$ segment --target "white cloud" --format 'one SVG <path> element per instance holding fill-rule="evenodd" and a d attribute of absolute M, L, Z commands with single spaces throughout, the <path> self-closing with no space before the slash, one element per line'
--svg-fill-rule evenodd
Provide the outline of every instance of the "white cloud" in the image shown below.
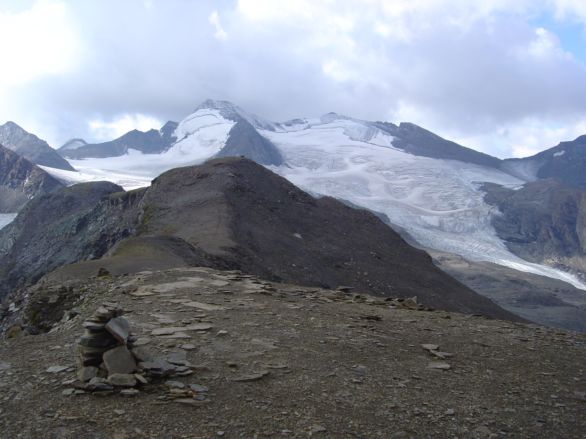
<path fill-rule="evenodd" d="M 59 75 L 72 69 L 76 63 L 76 58 L 79 52 L 79 40 L 72 25 L 73 21 L 69 15 L 65 4 L 61 1 L 40 0 L 33 3 L 30 9 L 15 13 L 3 12 L 0 8 L 0 52 L 5 63 L 0 70 L 0 91 L 8 87 L 24 84 L 48 75 Z"/>
<path fill-rule="evenodd" d="M 106 121 L 102 119 L 93 119 L 88 122 L 90 132 L 94 141 L 105 141 L 115 139 L 132 130 L 147 131 L 151 129 L 159 129 L 163 125 L 161 121 L 153 117 L 142 114 L 125 114 L 119 116 L 112 120 Z"/>
<path fill-rule="evenodd" d="M 219 40 L 226 40 L 228 37 L 228 35 L 221 25 L 220 18 L 218 13 L 215 9 L 210 15 L 208 21 L 209 19 L 209 22 L 215 29 L 214 37 Z"/>
<path fill-rule="evenodd" d="M 452 139 L 459 143 L 502 158 L 514 157 L 520 158 L 534 155 L 548 147 L 556 146 L 561 141 L 572 140 L 586 133 L 586 113 L 582 117 L 578 117 L 567 120 L 552 121 L 546 122 L 542 119 L 528 118 L 518 121 L 514 124 L 508 124 L 498 127 L 494 132 L 464 137 L 459 137 L 453 133 Z"/>
<path fill-rule="evenodd" d="M 365 119 L 415 122 L 435 132 L 500 156 L 551 146 L 574 132 L 578 118 L 586 114 L 586 67 L 568 51 L 551 28 L 534 26 L 536 17 L 551 15 L 564 22 L 586 19 L 586 2 L 566 0 L 239 0 L 235 2 L 164 0 L 101 0 L 97 2 L 66 2 L 62 0 L 39 0 L 26 11 L 21 6 L 10 13 L 0 8 L 0 48 L 11 69 L 0 70 L 0 121 L 10 118 L 39 130 L 38 135 L 62 141 L 74 136 L 113 136 L 136 126 L 137 116 L 129 116 L 131 124 L 119 115 L 143 115 L 157 120 L 181 119 L 206 97 L 227 99 L 268 118 L 279 120 L 334 111 Z M 540 127 L 567 127 L 567 131 L 540 131 Z"/>

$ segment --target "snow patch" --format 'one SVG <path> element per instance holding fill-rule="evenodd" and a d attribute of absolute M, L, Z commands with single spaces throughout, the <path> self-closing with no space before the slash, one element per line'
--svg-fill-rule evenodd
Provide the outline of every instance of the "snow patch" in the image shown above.
<path fill-rule="evenodd" d="M 10 214 L 0 214 L 0 230 L 9 224 L 16 218 L 17 214 L 16 213 L 12 213 Z"/>
<path fill-rule="evenodd" d="M 560 151 L 553 153 L 553 157 L 559 157 L 564 155 L 565 154 L 565 150 L 561 150 L 563 151 Z"/>

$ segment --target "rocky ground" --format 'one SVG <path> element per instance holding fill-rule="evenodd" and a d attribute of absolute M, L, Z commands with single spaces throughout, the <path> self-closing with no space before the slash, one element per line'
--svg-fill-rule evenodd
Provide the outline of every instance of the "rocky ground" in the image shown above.
<path fill-rule="evenodd" d="M 271 437 L 375 438 L 582 438 L 586 429 L 586 335 L 447 312 L 416 310 L 416 306 L 353 293 L 267 283 L 250 276 L 201 268 L 186 268 L 113 277 L 107 275 L 67 286 L 44 285 L 36 289 L 26 310 L 31 321 L 46 327 L 67 308 L 63 318 L 49 332 L 33 336 L 13 328 L 0 343 L 0 436 L 4 438 L 118 438 L 266 438 Z M 80 390 L 76 377 L 74 349 L 83 331 L 82 324 L 103 302 L 113 302 L 123 309 L 139 347 L 159 356 L 185 358 L 189 374 L 151 381 L 134 392 Z"/>

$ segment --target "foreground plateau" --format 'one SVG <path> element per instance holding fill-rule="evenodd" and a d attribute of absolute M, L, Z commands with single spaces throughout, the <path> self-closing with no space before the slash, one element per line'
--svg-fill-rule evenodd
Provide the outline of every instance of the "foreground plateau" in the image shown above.
<path fill-rule="evenodd" d="M 8 331 L 9 338 L 0 343 L 0 423 L 3 437 L 80 439 L 89 438 L 242 438 L 285 437 L 433 438 L 456 437 L 479 438 L 581 438 L 586 430 L 586 335 L 441 311 L 426 311 L 408 300 L 400 302 L 341 290 L 328 290 L 265 282 L 238 272 L 193 267 L 116 276 L 102 272 L 100 277 L 61 283 L 48 278 L 32 289 L 21 310 L 34 325 L 25 331 Z M 105 301 L 115 303 L 124 310 L 137 342 L 147 352 L 179 358 L 193 371 L 187 376 L 145 383 L 132 397 L 115 392 L 89 392 L 77 388 L 73 348 L 83 331 L 82 324 Z M 35 328 L 51 329 L 47 334 L 26 335 Z"/>

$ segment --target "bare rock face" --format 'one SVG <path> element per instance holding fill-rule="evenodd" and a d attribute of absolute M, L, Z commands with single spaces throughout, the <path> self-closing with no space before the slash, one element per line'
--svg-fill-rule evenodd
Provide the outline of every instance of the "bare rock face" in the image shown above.
<path fill-rule="evenodd" d="M 485 200 L 499 209 L 502 214 L 494 217 L 493 224 L 498 234 L 512 252 L 529 261 L 548 264 L 571 271 L 584 277 L 586 272 L 586 194 L 583 190 L 566 186 L 555 180 L 550 179 L 527 183 L 522 189 L 512 190 L 493 184 L 485 184 L 484 188 L 487 193 Z"/>
<path fill-rule="evenodd" d="M 126 215 L 137 196 L 137 192 L 124 193 L 122 188 L 110 182 L 95 182 L 75 185 L 34 198 L 21 211 L 14 221 L 0 231 L 0 298 L 15 288 L 36 282 L 42 275 L 63 265 L 86 259 L 95 259 L 105 254 L 112 245 L 121 239 L 132 234 L 137 215 L 133 211 L 128 219 Z"/>
<path fill-rule="evenodd" d="M 6 148 L 0 144 L 0 213 L 10 213 L 19 211 L 29 200 L 35 197 L 52 191 L 56 189 L 64 187 L 64 185 L 28 160 Z"/>

